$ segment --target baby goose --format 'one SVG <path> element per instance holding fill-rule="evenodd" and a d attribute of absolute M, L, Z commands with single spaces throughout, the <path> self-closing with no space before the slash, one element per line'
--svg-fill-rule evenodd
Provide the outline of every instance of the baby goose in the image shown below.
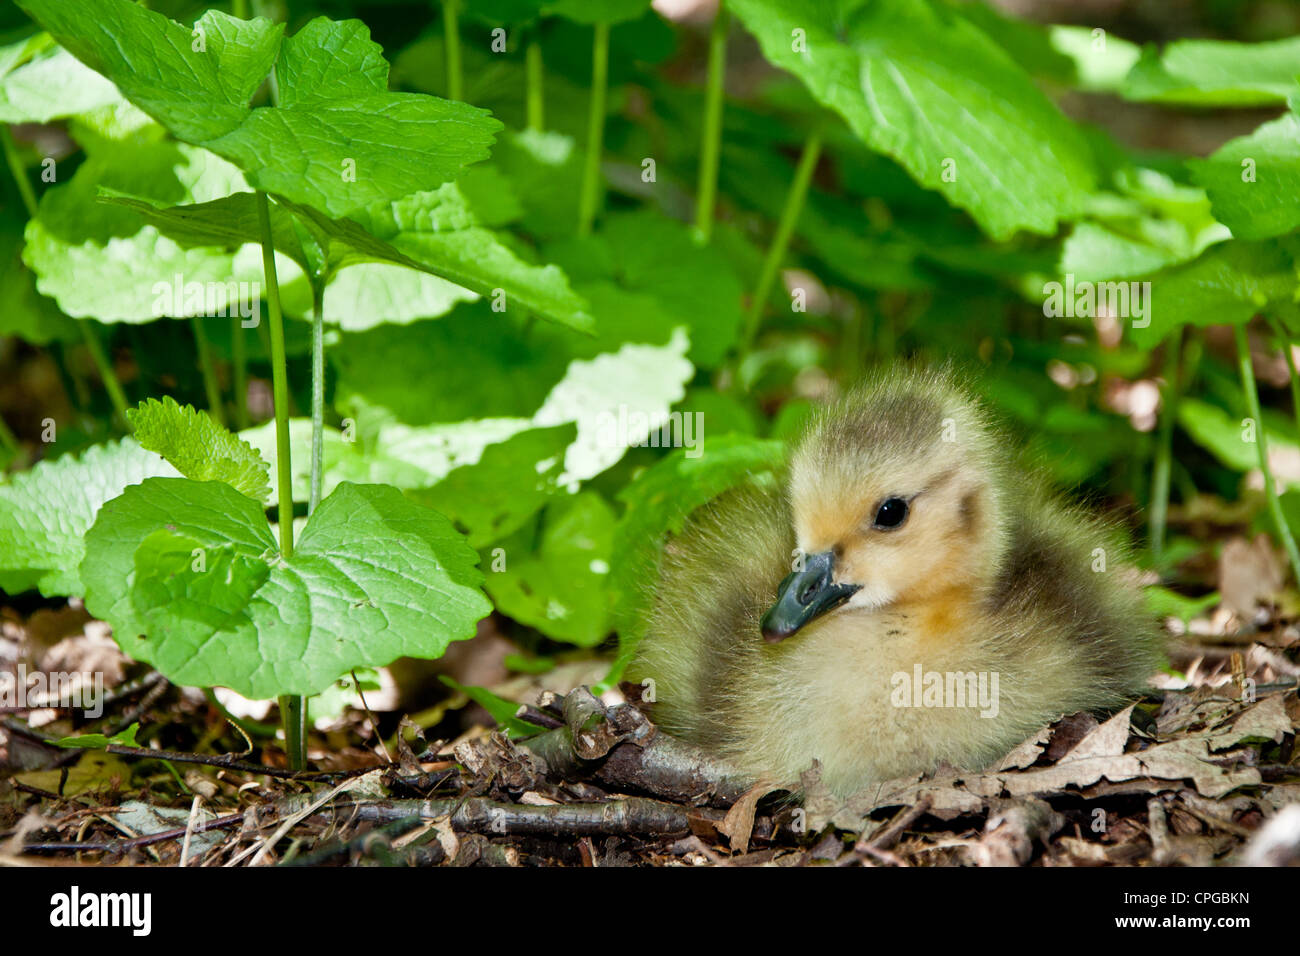
<path fill-rule="evenodd" d="M 748 773 L 791 782 L 817 758 L 828 786 L 841 796 L 891 778 L 931 769 L 941 762 L 972 770 L 984 768 L 1058 714 L 1114 706 L 1141 687 L 1163 660 L 1162 640 L 1124 563 L 1124 547 L 1114 530 L 1053 498 L 1040 481 L 1023 469 L 963 386 L 947 371 L 907 369 L 882 374 L 815 416 L 793 449 L 784 494 L 753 487 L 733 490 L 692 515 L 684 531 L 668 544 L 653 589 L 648 629 L 628 677 L 655 679 L 654 719 L 667 731 L 696 742 Z"/>

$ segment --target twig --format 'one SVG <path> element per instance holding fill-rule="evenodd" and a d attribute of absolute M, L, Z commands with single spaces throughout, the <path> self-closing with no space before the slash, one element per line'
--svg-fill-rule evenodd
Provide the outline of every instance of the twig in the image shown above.
<path fill-rule="evenodd" d="M 589 836 L 630 834 L 664 836 L 690 833 L 690 814 L 722 817 L 704 810 L 690 811 L 685 807 L 651 799 L 637 797 L 617 798 L 601 803 L 582 803 L 535 806 L 495 801 L 481 796 L 466 799 L 412 800 L 393 800 L 352 804 L 336 804 L 332 809 L 356 808 L 358 820 L 385 823 L 415 815 L 427 820 L 449 817 L 453 830 L 494 835 L 562 835 Z"/>
<path fill-rule="evenodd" d="M 860 840 L 854 847 L 855 852 L 864 853 L 887 850 L 894 846 L 906 830 L 931 808 L 933 800 L 932 795 L 926 793 L 915 805 L 897 815 L 892 821 L 869 840 Z"/>

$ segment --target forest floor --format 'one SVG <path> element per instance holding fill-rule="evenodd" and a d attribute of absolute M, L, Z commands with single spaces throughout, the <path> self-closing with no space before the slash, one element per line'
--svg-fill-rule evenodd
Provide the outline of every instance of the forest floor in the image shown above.
<path fill-rule="evenodd" d="M 1030 865 L 1059 866 L 1295 863 L 1300 854 L 1300 812 L 1277 810 L 1300 801 L 1299 702 L 1295 691 L 1300 631 L 1276 610 L 1260 609 L 1247 629 L 1222 608 L 1178 626 L 1169 685 L 1114 715 L 1070 714 L 1043 728 L 988 772 L 946 770 L 882 785 L 843 801 L 821 785 L 817 767 L 782 788 L 741 781 L 656 730 L 634 703 L 598 701 L 581 689 L 567 695 L 510 687 L 513 698 L 537 701 L 522 716 L 551 729 L 539 737 L 511 740 L 476 708 L 458 695 L 412 720 L 381 712 L 379 727 L 393 726 L 386 744 L 374 736 L 373 714 L 349 705 L 311 735 L 311 773 L 291 774 L 270 726 L 247 720 L 247 739 L 209 696 L 177 687 L 122 657 L 102 625 L 69 607 L 0 611 L 0 665 L 28 673 L 103 672 L 105 712 L 91 723 L 53 707 L 0 707 L 0 855 L 11 862 L 71 861 L 118 864 L 205 866 L 277 865 L 854 865 L 875 866 Z M 57 747 L 51 740 L 91 731 L 82 748 Z M 139 724 L 138 747 L 122 731 Z"/>

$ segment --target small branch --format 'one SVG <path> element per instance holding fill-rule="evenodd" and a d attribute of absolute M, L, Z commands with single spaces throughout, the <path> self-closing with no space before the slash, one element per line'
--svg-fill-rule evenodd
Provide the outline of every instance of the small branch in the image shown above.
<path fill-rule="evenodd" d="M 613 799 L 602 803 L 579 803 L 542 806 L 520 805 L 479 797 L 431 800 L 396 800 L 334 805 L 329 809 L 353 811 L 357 820 L 380 823 L 392 822 L 414 815 L 424 819 L 449 818 L 453 830 L 491 835 L 562 835 L 587 836 L 636 834 L 646 836 L 682 835 L 690 832 L 691 812 L 685 807 L 646 798 L 633 797 Z"/>

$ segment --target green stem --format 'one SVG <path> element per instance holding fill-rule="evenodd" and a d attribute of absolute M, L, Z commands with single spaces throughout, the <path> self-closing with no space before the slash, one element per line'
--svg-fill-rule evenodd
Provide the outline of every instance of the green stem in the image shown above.
<path fill-rule="evenodd" d="M 1164 372 L 1165 388 L 1162 414 L 1157 442 L 1149 512 L 1149 541 L 1153 559 L 1158 566 L 1163 555 L 1165 543 L 1172 462 L 1172 443 L 1181 389 L 1179 378 L 1179 368 L 1182 349 L 1182 331 L 1178 330 L 1169 340 Z"/>
<path fill-rule="evenodd" d="M 247 347 L 242 316 L 236 315 L 232 320 L 232 385 L 235 401 L 234 411 L 237 427 L 242 430 L 252 425 L 248 407 L 248 380 Z"/>
<path fill-rule="evenodd" d="M 1249 414 L 1255 423 L 1257 453 L 1264 481 L 1267 503 L 1278 535 L 1281 539 L 1289 557 L 1293 572 L 1300 582 L 1300 553 L 1282 510 L 1276 491 L 1275 483 L 1268 460 L 1266 436 L 1251 360 L 1248 341 L 1244 324 L 1234 325 L 1242 386 Z"/>
<path fill-rule="evenodd" d="M 788 246 L 804 202 L 821 149 L 821 133 L 815 131 L 805 143 L 779 222 L 763 264 L 758 283 L 749 307 L 742 342 L 743 355 L 747 355 L 752 348 L 758 331 L 760 320 Z"/>
<path fill-rule="evenodd" d="M 287 560 L 293 554 L 293 508 L 287 367 L 283 319 L 274 254 L 268 199 L 265 193 L 259 189 L 256 193 L 268 306 L 277 454 L 278 521 L 281 556 Z M 296 771 L 306 766 L 305 722 L 306 702 L 302 696 L 287 695 L 280 698 L 280 708 L 286 735 L 286 746 L 290 767 Z"/>
<path fill-rule="evenodd" d="M 22 456 L 22 447 L 17 438 L 10 428 L 5 420 L 0 415 L 0 447 L 7 449 L 12 459 L 17 460 Z"/>
<path fill-rule="evenodd" d="M 530 130 L 541 131 L 545 128 L 544 117 L 544 71 L 540 39 L 535 35 L 529 39 L 525 53 L 526 81 L 526 106 L 527 126 Z"/>
<path fill-rule="evenodd" d="M 283 320 L 271 229 L 268 199 L 265 193 L 259 190 L 256 195 L 261 236 L 263 264 L 268 306 L 276 440 L 279 530 L 282 556 L 287 559 L 293 554 L 293 509 L 287 366 Z"/>
<path fill-rule="evenodd" d="M 313 286 L 312 348 L 312 379 L 311 402 L 312 437 L 310 471 L 310 488 L 308 508 L 308 516 L 314 512 L 321 500 L 323 477 L 323 445 L 325 373 L 323 334 L 323 284 L 318 283 Z"/>
<path fill-rule="evenodd" d="M 83 335 L 83 340 L 112 402 L 120 427 L 130 430 L 127 414 L 128 402 L 123 389 L 114 371 L 109 357 L 91 321 L 83 320 L 78 322 Z"/>
<path fill-rule="evenodd" d="M 608 23 L 598 23 L 594 29 L 592 79 L 586 151 L 579 203 L 578 236 L 590 235 L 600 197 L 600 167 L 603 142 L 608 74 L 609 28 Z"/>
<path fill-rule="evenodd" d="M 6 162 L 17 186 L 29 218 L 36 218 L 38 206 L 34 191 L 8 126 L 0 124 L 0 141 L 3 145 Z"/>
<path fill-rule="evenodd" d="M 306 768 L 306 725 L 307 709 L 305 696 L 283 695 L 278 698 L 281 715 L 281 721 L 285 731 L 286 741 L 286 752 L 289 758 L 290 770 L 299 771 Z"/>
<path fill-rule="evenodd" d="M 209 342 L 200 316 L 193 316 L 191 321 L 196 343 L 198 362 L 203 381 L 209 413 L 218 424 L 225 425 L 225 417 L 219 384 Z"/>
<path fill-rule="evenodd" d="M 445 55 L 447 78 L 447 98 L 456 101 L 463 100 L 463 79 L 458 28 L 458 8 L 460 0 L 443 0 L 442 4 L 443 14 Z"/>
<path fill-rule="evenodd" d="M 1293 405 L 1293 413 L 1300 423 L 1300 375 L 1298 375 L 1290 338 L 1281 323 L 1275 317 L 1269 316 L 1267 318 L 1275 334 L 1279 340 L 1279 346 L 1282 350 L 1287 363 L 1289 374 L 1289 382 Z"/>
<path fill-rule="evenodd" d="M 232 0 L 232 15 L 237 18 L 245 20 L 250 19 L 249 0 Z"/>
<path fill-rule="evenodd" d="M 722 127 L 724 82 L 726 62 L 726 47 L 729 16 L 721 1 L 712 26 L 710 38 L 704 120 L 700 153 L 695 224 L 697 237 L 707 243 L 711 237 L 717 186 Z"/>

